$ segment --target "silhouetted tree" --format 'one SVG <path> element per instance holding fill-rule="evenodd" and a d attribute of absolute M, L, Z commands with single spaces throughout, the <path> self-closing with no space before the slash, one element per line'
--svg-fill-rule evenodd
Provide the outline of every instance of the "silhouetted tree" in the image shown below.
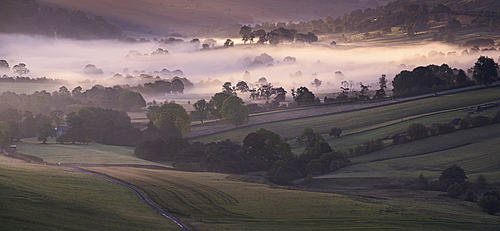
<path fill-rule="evenodd" d="M 249 111 L 248 107 L 245 105 L 242 99 L 238 97 L 233 95 L 224 100 L 223 104 L 220 110 L 220 112 L 223 121 L 227 121 L 233 124 L 237 127 L 245 123 L 248 123 L 249 119 L 249 114 L 248 116 Z"/>
<path fill-rule="evenodd" d="M 479 84 L 489 85 L 498 79 L 498 74 L 497 69 L 499 68 L 498 63 L 495 63 L 493 59 L 484 56 L 480 56 L 475 64 L 473 68 L 473 77 L 477 82 Z"/>
<path fill-rule="evenodd" d="M 203 124 L 203 120 L 206 115 L 205 113 L 206 113 L 207 108 L 208 104 L 205 99 L 201 99 L 199 100 L 193 104 L 194 109 L 198 112 L 199 112 L 200 116 L 201 123 Z"/>

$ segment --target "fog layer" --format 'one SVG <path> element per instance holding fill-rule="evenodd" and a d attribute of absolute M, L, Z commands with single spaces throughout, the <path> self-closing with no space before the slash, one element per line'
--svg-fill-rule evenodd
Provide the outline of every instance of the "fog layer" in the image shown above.
<path fill-rule="evenodd" d="M 338 92 L 341 80 L 350 80 L 372 85 L 376 89 L 376 83 L 381 74 L 386 74 L 390 80 L 403 69 L 410 70 L 417 66 L 432 64 L 440 65 L 446 62 L 450 67 L 466 70 L 472 66 L 480 54 L 478 53 L 463 55 L 464 47 L 450 46 L 439 43 L 420 44 L 408 46 L 373 46 L 347 45 L 331 46 L 322 43 L 298 45 L 263 46 L 238 44 L 234 47 L 207 50 L 201 51 L 201 44 L 188 42 L 175 45 L 168 45 L 151 42 L 130 44 L 113 41 L 79 41 L 15 35 L 0 35 L 0 59 L 5 59 L 11 67 L 19 63 L 25 63 L 31 72 L 26 76 L 66 79 L 70 82 L 69 87 L 80 85 L 85 88 L 97 83 L 104 85 L 126 84 L 137 85 L 137 79 L 110 78 L 118 73 L 126 77 L 126 74 L 134 75 L 134 70 L 155 75 L 153 71 L 160 71 L 165 68 L 171 71 L 180 69 L 188 79 L 195 84 L 195 88 L 189 90 L 185 93 L 212 94 L 221 90 L 221 82 L 230 81 L 234 84 L 241 79 L 254 84 L 259 78 L 264 77 L 275 86 L 282 86 L 288 90 L 292 87 L 307 86 L 315 92 Z M 85 74 L 84 68 L 89 64 L 93 64 L 97 70 L 101 69 L 104 74 Z M 171 54 L 150 55 L 159 48 L 166 49 Z M 500 54 L 497 50 L 481 54 L 496 58 Z M 311 82 L 316 78 L 323 82 L 319 87 L 312 87 Z M 296 62 L 282 62 L 288 56 L 295 58 Z M 221 46 L 224 40 L 217 38 L 218 44 L 214 47 Z M 3 72 L 11 77 L 14 73 L 10 70 Z M 263 63 L 257 56 L 268 57 Z M 244 77 L 246 70 L 251 74 Z M 341 71 L 344 77 L 336 73 Z"/>

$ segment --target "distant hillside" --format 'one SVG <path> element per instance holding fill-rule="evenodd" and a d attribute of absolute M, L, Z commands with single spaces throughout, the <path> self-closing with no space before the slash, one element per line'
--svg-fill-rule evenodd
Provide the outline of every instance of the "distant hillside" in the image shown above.
<path fill-rule="evenodd" d="M 79 39 L 125 39 L 120 28 L 107 22 L 102 16 L 96 16 L 92 18 L 87 17 L 86 13 L 80 10 L 70 10 L 63 8 L 54 8 L 39 4 L 33 0 L 2 0 L 0 3 L 0 32 L 5 33 L 19 33 L 26 34 L 43 35 L 51 37 L 55 37 Z"/>
<path fill-rule="evenodd" d="M 363 9 L 386 4 L 389 0 L 284 0 L 255 0 L 251 1 L 245 0 L 171 0 L 167 1 L 157 0 L 89 0 L 83 1 L 61 0 L 39 0 L 40 3 L 49 5 L 55 8 L 60 7 L 71 9 L 79 9 L 94 15 L 101 15 L 124 30 L 127 35 L 136 33 L 158 35 L 168 35 L 175 31 L 183 33 L 196 32 L 202 27 L 216 27 L 239 23 L 244 24 L 261 23 L 266 21 L 277 22 L 301 21 L 322 18 L 329 16 L 336 17 L 359 8 Z"/>

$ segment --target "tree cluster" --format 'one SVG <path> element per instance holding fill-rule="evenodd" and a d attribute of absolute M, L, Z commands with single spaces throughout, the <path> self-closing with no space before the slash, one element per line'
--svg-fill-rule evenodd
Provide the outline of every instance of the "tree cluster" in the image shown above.
<path fill-rule="evenodd" d="M 120 111 L 109 109 L 105 109 L 98 107 L 83 107 L 78 109 L 75 113 L 71 113 L 67 115 L 66 123 L 69 127 L 66 133 L 60 136 L 56 139 L 56 142 L 61 143 L 70 143 L 75 144 L 76 142 L 83 143 L 87 143 L 92 140 L 96 142 L 109 145 L 130 146 L 135 146 L 142 137 L 141 131 L 137 128 L 132 127 L 130 118 L 125 111 Z"/>
<path fill-rule="evenodd" d="M 51 93 L 42 90 L 29 95 L 24 93 L 20 94 L 12 92 L 5 92 L 0 95 L 0 108 L 11 108 L 23 111 L 30 110 L 34 115 L 39 113 L 48 114 L 53 110 L 62 110 L 65 114 L 76 111 L 77 108 L 85 106 L 95 106 L 125 110 L 137 110 L 142 107 L 146 106 L 146 102 L 140 93 L 135 92 L 116 86 L 112 88 L 96 85 L 90 89 L 83 92 L 81 87 L 75 87 L 71 92 L 64 86 L 60 87 L 59 90 Z"/>
<path fill-rule="evenodd" d="M 449 89 L 472 85 L 473 83 L 464 75 L 463 71 L 456 75 L 454 74 L 452 69 L 446 64 L 440 66 L 432 65 L 416 67 L 411 71 L 404 70 L 397 74 L 392 82 L 393 88 L 393 95 L 398 97 L 411 96 L 434 92 Z"/>
<path fill-rule="evenodd" d="M 485 176 L 481 174 L 476 178 L 475 182 L 468 182 L 464 181 L 468 178 L 464 169 L 457 165 L 454 164 L 442 171 L 440 177 L 436 180 L 428 181 L 421 173 L 415 183 L 414 188 L 420 190 L 429 190 L 444 191 L 448 197 L 454 198 L 477 203 L 479 207 L 483 209 L 483 211 L 489 214 L 494 214 L 500 211 L 500 198 L 499 193 L 490 186 Z"/>

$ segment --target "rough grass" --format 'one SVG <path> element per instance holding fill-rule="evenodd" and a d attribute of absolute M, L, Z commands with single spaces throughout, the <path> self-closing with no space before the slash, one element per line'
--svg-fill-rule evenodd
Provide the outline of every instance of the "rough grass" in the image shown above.
<path fill-rule="evenodd" d="M 131 190 L 97 177 L 58 167 L 22 163 L 14 159 L 0 156 L 0 230 L 158 230 L 162 229 L 177 230 L 175 224 L 166 219 L 139 200 Z"/>
<path fill-rule="evenodd" d="M 331 230 L 333 226 L 338 230 L 348 229 L 353 230 L 373 229 L 390 230 L 473 230 L 479 227 L 488 229 L 492 229 L 500 224 L 500 218 L 482 213 L 475 205 L 467 203 L 457 205 L 443 204 L 437 205 L 414 201 L 410 199 L 403 201 L 390 201 L 371 198 L 349 197 L 328 193 L 324 193 L 289 190 L 284 187 L 280 187 L 237 181 L 238 176 L 230 176 L 223 174 L 167 171 L 127 168 L 108 168 L 96 167 L 88 169 L 101 172 L 126 180 L 143 187 L 168 207 L 174 208 L 198 217 L 202 217 L 202 221 L 191 220 L 192 225 L 198 226 L 200 230 L 220 230 L 224 229 L 237 230 Z"/>

